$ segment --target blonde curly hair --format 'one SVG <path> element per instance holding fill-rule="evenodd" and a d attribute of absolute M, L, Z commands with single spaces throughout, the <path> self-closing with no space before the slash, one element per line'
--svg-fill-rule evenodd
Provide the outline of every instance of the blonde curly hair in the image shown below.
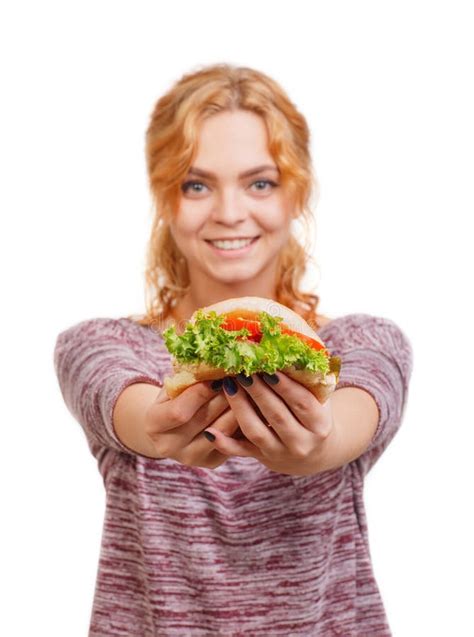
<path fill-rule="evenodd" d="M 155 328 L 171 316 L 178 301 L 189 291 L 190 281 L 187 263 L 173 239 L 168 222 L 179 205 L 180 187 L 197 151 L 199 128 L 203 120 L 216 113 L 241 109 L 258 114 L 265 121 L 269 143 L 269 151 L 280 171 L 281 183 L 295 199 L 295 218 L 303 222 L 305 246 L 291 233 L 286 246 L 281 252 L 277 269 L 276 300 L 297 312 L 316 330 L 320 327 L 317 312 L 319 296 L 300 290 L 300 283 L 309 262 L 314 260 L 311 254 L 311 244 L 313 215 L 309 204 L 311 196 L 318 197 L 319 191 L 318 182 L 312 170 L 309 142 L 310 133 L 305 119 L 278 84 L 262 72 L 246 67 L 238 67 L 228 64 L 214 64 L 184 75 L 154 106 L 146 134 L 146 163 L 154 210 L 151 234 L 147 248 L 145 304 L 147 313 L 127 317 L 140 324 Z"/>

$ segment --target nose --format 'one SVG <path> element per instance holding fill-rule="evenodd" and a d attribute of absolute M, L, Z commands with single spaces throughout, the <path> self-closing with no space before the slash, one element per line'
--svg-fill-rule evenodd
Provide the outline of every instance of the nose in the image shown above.
<path fill-rule="evenodd" d="M 231 189 L 226 191 L 222 191 L 216 199 L 213 206 L 212 213 L 212 219 L 216 222 L 231 226 L 235 225 L 244 220 L 245 220 L 248 214 L 245 204 L 237 191 Z"/>

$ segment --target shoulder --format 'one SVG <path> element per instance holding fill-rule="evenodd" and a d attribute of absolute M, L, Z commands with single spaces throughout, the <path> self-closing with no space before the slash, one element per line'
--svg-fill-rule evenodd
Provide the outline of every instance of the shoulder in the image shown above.
<path fill-rule="evenodd" d="M 103 336 L 119 336 L 123 334 L 123 328 L 118 319 L 100 317 L 94 318 L 84 319 L 78 322 L 72 324 L 60 331 L 57 337 L 57 341 L 69 341 L 78 338 L 97 339 Z"/>
<path fill-rule="evenodd" d="M 345 352 L 357 349 L 366 349 L 377 350 L 383 354 L 403 360 L 407 366 L 411 367 L 413 355 L 412 344 L 405 330 L 393 320 L 389 318 L 365 313 L 353 313 L 335 318 L 321 328 L 320 332 L 325 343 L 334 350 Z"/>
<path fill-rule="evenodd" d="M 401 328 L 392 320 L 386 317 L 379 316 L 366 313 L 352 313 L 337 317 L 331 318 L 319 315 L 318 317 L 323 327 L 331 326 L 332 330 L 339 332 L 343 332 L 354 337 L 358 334 L 361 335 L 365 333 L 370 334 L 370 333 L 387 331 L 401 331 Z"/>
<path fill-rule="evenodd" d="M 151 327 L 143 326 L 128 317 L 120 317 L 118 318 L 106 317 L 93 318 L 85 319 L 75 323 L 64 329 L 57 335 L 56 341 L 58 346 L 66 343 L 71 344 L 75 342 L 90 346 L 95 345 L 99 346 L 108 342 L 122 343 L 140 349 L 148 342 L 160 341 L 160 337 Z"/>
<path fill-rule="evenodd" d="M 162 335 L 163 325 L 150 324 L 144 325 L 129 317 L 124 317 L 117 320 L 120 326 L 123 330 L 129 343 L 143 354 L 149 354 L 155 356 L 160 355 L 164 352 L 168 354 Z"/>
<path fill-rule="evenodd" d="M 147 370 L 147 375 L 153 377 L 157 374 L 161 374 L 165 367 L 169 369 L 170 355 L 162 339 L 154 331 L 123 316 L 122 318 L 96 318 L 83 320 L 65 329 L 57 336 L 53 351 L 53 360 L 56 373 L 60 378 L 66 378 L 72 374 L 88 374 L 93 376 L 97 370 L 113 369 L 113 364 L 122 369 Z"/>

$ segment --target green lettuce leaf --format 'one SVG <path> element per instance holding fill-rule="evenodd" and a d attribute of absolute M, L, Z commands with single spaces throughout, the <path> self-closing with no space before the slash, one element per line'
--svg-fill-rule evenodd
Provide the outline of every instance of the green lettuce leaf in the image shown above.
<path fill-rule="evenodd" d="M 180 363 L 194 363 L 205 362 L 212 366 L 221 368 L 228 374 L 244 373 L 248 376 L 256 372 L 272 373 L 293 364 L 296 368 L 325 374 L 330 371 L 330 358 L 321 350 L 315 350 L 297 337 L 287 334 L 282 334 L 279 324 L 284 320 L 280 317 L 274 317 L 263 311 L 259 314 L 262 336 L 260 343 L 244 340 L 251 333 L 246 328 L 231 331 L 219 327 L 226 317 L 213 311 L 206 313 L 202 310 L 197 310 L 194 324 L 188 322 L 182 335 L 178 335 L 173 325 L 163 331 L 163 339 L 168 350 Z"/>

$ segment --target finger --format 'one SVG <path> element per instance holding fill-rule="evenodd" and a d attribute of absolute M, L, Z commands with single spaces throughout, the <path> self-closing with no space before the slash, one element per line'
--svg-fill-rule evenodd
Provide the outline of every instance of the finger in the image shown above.
<path fill-rule="evenodd" d="M 149 409 L 150 419 L 156 414 L 156 420 L 159 421 L 159 431 L 164 432 L 171 430 L 184 424 L 191 420 L 198 410 L 212 399 L 216 397 L 216 392 L 210 387 L 210 383 L 200 382 L 188 387 L 175 398 L 166 400 L 163 388 Z M 163 411 L 162 403 L 166 403 L 167 410 Z"/>
<path fill-rule="evenodd" d="M 211 447 L 200 431 L 192 442 L 182 449 L 181 456 L 181 461 L 185 460 L 187 464 L 208 468 L 215 468 L 221 465 L 224 461 L 228 459 L 228 456 Z M 227 401 L 225 401 L 225 407 L 226 411 L 217 418 L 212 424 L 213 427 L 230 436 L 238 429 L 238 423 L 232 411 L 228 405 Z"/>
<path fill-rule="evenodd" d="M 287 407 L 301 425 L 310 431 L 316 433 L 318 432 L 318 424 L 329 407 L 321 404 L 314 394 L 306 387 L 280 371 L 272 375 L 279 380 L 275 383 L 266 381 L 265 375 L 262 374 L 261 382 L 269 387 L 277 394 L 281 397 Z"/>
<path fill-rule="evenodd" d="M 202 406 L 191 420 L 186 423 L 177 426 L 171 429 L 163 426 L 163 421 L 166 417 L 155 410 L 154 421 L 149 417 L 147 432 L 154 442 L 158 453 L 162 456 L 175 458 L 187 464 L 194 464 L 193 459 L 187 452 L 183 455 L 183 450 L 188 448 L 193 439 L 199 434 L 210 424 L 224 411 L 229 408 L 228 404 L 224 396 L 221 394 L 216 396 Z"/>
<path fill-rule="evenodd" d="M 224 411 L 229 408 L 228 404 L 222 393 L 213 398 L 202 406 L 191 420 L 187 423 L 170 428 L 167 426 L 166 413 L 161 405 L 161 412 L 157 405 L 154 412 L 155 413 L 147 415 L 147 433 L 155 443 L 158 453 L 163 456 L 168 457 L 174 457 L 176 453 L 180 453 L 190 442 L 210 424 Z"/>
<path fill-rule="evenodd" d="M 286 449 L 292 450 L 310 441 L 311 437 L 311 433 L 304 428 L 288 405 L 272 388 L 280 386 L 280 382 L 270 387 L 258 374 L 254 374 L 250 379 L 237 375 L 237 379 L 242 385 L 242 387 L 258 407 Z M 284 387 L 282 393 L 290 394 L 287 387 Z M 292 405 L 292 399 L 287 398 Z"/>
<path fill-rule="evenodd" d="M 250 441 L 243 439 L 242 440 L 233 438 L 228 436 L 211 426 L 205 430 L 214 436 L 214 441 L 205 440 L 208 446 L 211 446 L 222 454 L 230 456 L 249 457 L 253 457 L 258 459 L 262 459 L 262 451 L 252 443 Z"/>
<path fill-rule="evenodd" d="M 324 411 L 324 407 L 319 401 L 314 394 L 311 393 L 308 388 L 289 377 L 283 372 L 278 372 L 271 375 L 270 379 L 262 373 L 261 384 L 266 385 L 279 395 L 289 410 L 294 416 L 297 422 L 310 431 L 314 432 L 317 431 L 318 423 Z M 272 379 L 279 379 L 276 383 Z"/>
<path fill-rule="evenodd" d="M 228 404 L 223 394 L 222 393 L 212 398 L 198 409 L 198 410 L 188 422 L 176 427 L 161 432 L 161 435 L 167 436 L 169 445 L 173 448 L 174 444 L 178 449 L 190 444 L 192 440 L 211 424 L 229 408 Z"/>
<path fill-rule="evenodd" d="M 212 422 L 210 424 L 214 430 L 230 437 L 236 432 L 239 427 L 239 424 L 234 414 L 225 400 L 225 405 L 226 411 L 220 415 Z M 196 434 L 193 440 L 189 443 L 189 447 L 198 458 L 212 451 L 206 438 L 202 435 L 204 428 L 201 428 Z"/>
<path fill-rule="evenodd" d="M 252 405 L 250 398 L 242 387 L 233 379 L 229 377 L 224 382 L 224 390 L 226 398 L 235 414 L 241 429 L 247 440 L 260 450 L 265 455 L 273 455 L 279 453 L 283 450 L 283 446 L 281 442 L 268 426 L 261 420 Z M 248 449 L 243 440 L 242 445 L 242 449 Z M 236 390 L 235 393 L 227 393 L 228 389 Z"/>
<path fill-rule="evenodd" d="M 228 436 L 232 436 L 236 432 L 239 427 L 239 423 L 234 413 L 226 401 L 226 410 L 216 419 L 211 424 L 211 426 L 224 434 Z M 202 436 L 199 437 L 202 439 Z"/>

